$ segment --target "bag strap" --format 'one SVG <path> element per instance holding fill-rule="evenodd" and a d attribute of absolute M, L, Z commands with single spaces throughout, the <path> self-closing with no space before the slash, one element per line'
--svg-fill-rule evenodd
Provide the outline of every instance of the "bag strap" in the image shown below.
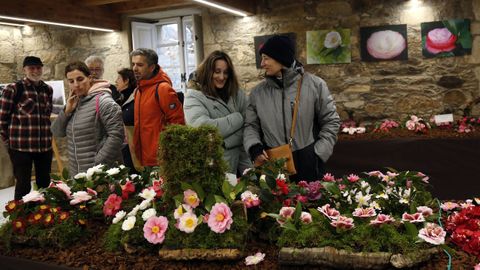
<path fill-rule="evenodd" d="M 167 81 L 159 81 L 161 82 L 157 83 L 155 91 L 155 97 L 159 107 L 162 114 L 165 115 L 165 113 L 162 109 L 160 102 L 160 99 L 158 91 L 159 85 L 162 83 L 167 83 Z"/>
<path fill-rule="evenodd" d="M 292 121 L 292 125 L 290 131 L 290 137 L 289 141 L 290 145 L 292 144 L 294 136 L 295 131 L 296 121 L 298 113 L 299 100 L 301 91 L 301 87 L 303 80 L 303 76 L 305 75 L 302 75 L 298 82 L 297 91 L 295 101 L 293 117 Z"/>

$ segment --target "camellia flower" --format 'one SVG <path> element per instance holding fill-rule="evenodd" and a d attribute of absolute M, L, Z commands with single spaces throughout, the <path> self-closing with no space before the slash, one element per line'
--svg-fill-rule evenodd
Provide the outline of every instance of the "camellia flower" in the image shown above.
<path fill-rule="evenodd" d="M 295 208 L 293 207 L 282 207 L 279 212 L 279 217 L 277 220 L 277 222 L 281 225 L 282 225 L 289 219 L 291 219 L 295 211 Z"/>
<path fill-rule="evenodd" d="M 129 196 L 129 194 L 135 192 L 135 187 L 132 181 L 128 180 L 127 180 L 124 185 L 119 185 L 121 186 L 122 194 L 122 199 L 127 200 Z"/>
<path fill-rule="evenodd" d="M 91 195 L 92 196 L 97 196 L 97 192 L 96 191 L 92 189 L 87 187 L 87 193 Z"/>
<path fill-rule="evenodd" d="M 89 201 L 93 197 L 85 191 L 78 191 L 72 194 L 73 199 L 70 201 L 70 205 L 75 205 L 79 203 L 86 202 L 84 201 Z"/>
<path fill-rule="evenodd" d="M 405 221 L 412 223 L 418 223 L 423 222 L 425 221 L 424 217 L 422 213 L 409 214 L 405 212 L 402 216 L 402 222 L 407 222 Z"/>
<path fill-rule="evenodd" d="M 111 194 L 104 203 L 103 212 L 105 216 L 111 216 L 115 215 L 117 211 L 119 211 L 121 207 L 122 199 L 121 197 L 115 194 Z"/>
<path fill-rule="evenodd" d="M 194 213 L 190 212 L 186 212 L 179 218 L 178 223 L 178 229 L 186 233 L 192 233 L 195 229 L 198 224 L 198 219 L 196 215 Z"/>
<path fill-rule="evenodd" d="M 86 178 L 87 174 L 84 172 L 79 172 L 81 173 L 77 173 L 74 177 L 74 179 L 79 179 Z"/>
<path fill-rule="evenodd" d="M 418 208 L 417 206 L 417 211 L 423 215 L 425 217 L 427 217 L 433 214 L 433 210 L 429 207 L 425 206 L 419 206 Z"/>
<path fill-rule="evenodd" d="M 104 166 L 103 164 L 99 164 L 93 167 L 88 169 L 86 173 L 86 178 L 89 180 L 93 180 L 92 178 L 95 173 L 102 173 L 102 170 Z"/>
<path fill-rule="evenodd" d="M 156 216 L 156 210 L 153 208 L 151 208 L 143 212 L 142 217 L 143 220 L 145 221 L 154 216 Z"/>
<path fill-rule="evenodd" d="M 374 176 L 379 178 L 382 179 L 384 178 L 384 174 L 382 172 L 378 171 L 373 171 L 366 173 L 370 176 Z"/>
<path fill-rule="evenodd" d="M 121 220 L 126 216 L 126 212 L 122 210 L 120 211 L 118 211 L 115 215 L 114 219 L 112 221 L 113 224 L 115 224 L 119 222 Z"/>
<path fill-rule="evenodd" d="M 368 39 L 367 42 L 367 50 L 370 55 L 375 58 L 380 59 L 390 59 L 394 58 L 399 55 L 405 50 L 406 46 L 406 41 L 404 37 L 399 33 L 395 31 L 388 30 L 374 32 Z"/>
<path fill-rule="evenodd" d="M 285 174 L 278 174 L 276 180 L 286 181 L 286 177 Z"/>
<path fill-rule="evenodd" d="M 460 206 L 456 203 L 452 202 L 446 202 L 441 204 L 441 209 L 445 211 L 450 211 L 455 209 L 459 207 Z"/>
<path fill-rule="evenodd" d="M 44 226 L 45 225 L 47 226 L 53 224 L 54 220 L 54 215 L 52 213 L 48 213 L 47 215 L 46 213 L 43 219 Z"/>
<path fill-rule="evenodd" d="M 160 180 L 153 180 L 152 183 L 152 187 L 153 189 L 156 193 L 156 197 L 159 198 L 163 195 L 164 192 L 162 188 L 163 180 L 161 177 Z"/>
<path fill-rule="evenodd" d="M 68 185 L 61 181 L 59 181 L 55 183 L 53 181 L 50 185 L 50 187 L 52 187 L 56 188 L 65 193 L 65 194 L 70 200 L 71 196 L 71 189 Z"/>
<path fill-rule="evenodd" d="M 68 219 L 70 215 L 69 212 L 63 211 L 61 212 L 60 212 L 59 216 L 59 220 L 62 221 L 64 221 Z"/>
<path fill-rule="evenodd" d="M 478 264 L 474 266 L 474 270 L 480 270 L 480 263 L 478 263 Z"/>
<path fill-rule="evenodd" d="M 376 215 L 376 213 L 375 209 L 371 208 L 356 208 L 354 212 L 352 214 L 353 216 L 358 217 L 364 218 L 368 217 L 372 217 Z"/>
<path fill-rule="evenodd" d="M 131 230 L 134 226 L 136 222 L 136 217 L 134 216 L 130 216 L 125 220 L 124 220 L 121 227 L 123 231 L 127 231 Z"/>
<path fill-rule="evenodd" d="M 223 233 L 227 230 L 229 230 L 233 221 L 232 217 L 233 215 L 229 207 L 224 203 L 218 203 L 214 204 L 210 212 L 209 218 L 208 221 L 208 225 L 213 232 L 219 233 Z"/>
<path fill-rule="evenodd" d="M 335 177 L 331 174 L 330 173 L 326 173 L 326 175 L 325 173 L 322 180 L 326 182 L 333 182 L 335 181 Z"/>
<path fill-rule="evenodd" d="M 468 199 L 464 202 L 466 203 L 460 203 L 460 206 L 462 209 L 474 207 L 473 200 L 469 199 Z"/>
<path fill-rule="evenodd" d="M 34 190 L 29 193 L 23 196 L 22 199 L 23 203 L 32 202 L 44 202 L 45 200 L 44 195 L 38 191 Z"/>
<path fill-rule="evenodd" d="M 443 228 L 438 225 L 434 223 L 426 223 L 424 228 L 420 229 L 419 232 L 418 237 L 433 245 L 439 245 L 444 244 L 446 233 L 443 229 Z"/>
<path fill-rule="evenodd" d="M 120 173 L 120 169 L 118 168 L 112 168 L 108 170 L 107 169 L 106 173 L 111 176 L 115 175 L 119 173 Z"/>
<path fill-rule="evenodd" d="M 151 204 L 151 200 L 143 200 L 139 205 L 139 210 L 144 210 L 150 206 Z"/>
<path fill-rule="evenodd" d="M 140 209 L 140 205 L 136 205 L 128 214 L 127 212 L 127 216 L 136 216 L 137 213 Z"/>
<path fill-rule="evenodd" d="M 259 181 L 261 181 L 265 182 L 266 180 L 266 175 L 262 174 L 259 179 Z"/>
<path fill-rule="evenodd" d="M 323 187 L 323 186 L 320 181 L 312 181 L 307 183 L 307 187 L 306 188 L 308 192 L 307 195 L 308 199 L 312 201 L 320 199 L 321 195 L 322 195 L 321 190 Z"/>
<path fill-rule="evenodd" d="M 437 54 L 441 52 L 447 52 L 451 51 L 455 49 L 455 43 L 458 37 L 453 34 L 446 28 L 435 28 L 427 33 L 425 47 L 427 51 L 433 54 Z"/>
<path fill-rule="evenodd" d="M 334 227 L 338 228 L 351 229 L 354 227 L 353 219 L 343 216 L 339 216 L 337 219 L 333 220 L 330 224 Z"/>
<path fill-rule="evenodd" d="M 184 194 L 184 198 L 183 200 L 185 203 L 193 208 L 195 208 L 199 205 L 200 201 L 196 192 L 190 189 L 188 189 L 183 192 Z"/>
<path fill-rule="evenodd" d="M 301 212 L 301 214 L 300 219 L 302 223 L 306 224 L 310 224 L 312 221 L 312 217 L 310 213 L 306 212 Z"/>
<path fill-rule="evenodd" d="M 183 214 L 188 212 L 191 213 L 192 211 L 192 207 L 186 204 L 182 204 L 178 206 L 174 212 L 174 218 L 178 220 Z"/>
<path fill-rule="evenodd" d="M 347 178 L 348 181 L 352 183 L 354 183 L 358 181 L 360 179 L 358 175 L 352 174 L 350 174 Z"/>
<path fill-rule="evenodd" d="M 331 220 L 335 220 L 336 219 L 340 216 L 340 212 L 334 208 L 331 208 L 329 204 L 325 204 L 324 206 L 320 207 L 317 208 L 317 210 L 323 214 L 328 218 Z"/>
<path fill-rule="evenodd" d="M 421 177 L 423 182 L 425 183 L 429 183 L 429 177 L 422 173 L 423 172 L 419 172 L 418 171 L 417 176 Z"/>
<path fill-rule="evenodd" d="M 244 204 L 245 204 L 246 208 L 249 208 L 257 206 L 260 204 L 260 200 L 257 195 L 247 190 L 241 194 L 241 199 Z"/>
<path fill-rule="evenodd" d="M 258 252 L 254 255 L 248 256 L 245 258 L 245 263 L 247 266 L 250 265 L 255 265 L 259 263 L 264 260 L 265 256 L 265 254 L 260 252 Z"/>
<path fill-rule="evenodd" d="M 287 195 L 289 193 L 289 189 L 287 184 L 285 180 L 282 180 L 277 178 L 276 181 L 277 188 L 279 189 L 281 195 L 282 194 Z"/>
<path fill-rule="evenodd" d="M 371 195 L 369 194 L 363 195 L 362 191 L 359 191 L 355 196 L 355 200 L 358 204 L 359 207 L 364 206 L 368 206 L 371 199 Z"/>
<path fill-rule="evenodd" d="M 163 242 L 165 238 L 165 232 L 167 231 L 168 227 L 168 221 L 166 217 L 162 216 L 158 217 L 152 216 L 145 223 L 143 229 L 145 239 L 149 242 L 153 244 L 159 244 Z"/>
<path fill-rule="evenodd" d="M 26 223 L 24 219 L 19 218 L 12 221 L 12 228 L 14 232 L 19 233 L 24 233 L 26 227 Z"/>
<path fill-rule="evenodd" d="M 376 226 L 383 224 L 387 224 L 391 223 L 395 221 L 394 218 L 388 215 L 382 214 L 378 214 L 376 218 L 370 221 L 370 224 Z"/>
<path fill-rule="evenodd" d="M 336 48 L 342 44 L 342 39 L 340 34 L 336 31 L 332 31 L 328 33 L 327 34 L 324 41 L 324 47 L 329 48 Z"/>
<path fill-rule="evenodd" d="M 10 201 L 6 204 L 5 208 L 8 213 L 10 213 L 16 210 L 17 208 L 21 203 L 20 201 L 16 200 L 12 200 Z"/>
<path fill-rule="evenodd" d="M 143 191 L 138 195 L 141 197 L 147 200 L 153 200 L 156 196 L 156 192 L 152 189 L 145 188 L 147 189 L 143 189 Z"/>

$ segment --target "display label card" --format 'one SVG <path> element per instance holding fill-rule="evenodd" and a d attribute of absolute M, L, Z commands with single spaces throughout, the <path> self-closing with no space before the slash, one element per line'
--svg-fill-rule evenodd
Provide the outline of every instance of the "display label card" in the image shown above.
<path fill-rule="evenodd" d="M 434 116 L 434 120 L 436 125 L 448 123 L 452 123 L 453 121 L 453 114 L 442 114 L 440 115 L 436 115 Z"/>

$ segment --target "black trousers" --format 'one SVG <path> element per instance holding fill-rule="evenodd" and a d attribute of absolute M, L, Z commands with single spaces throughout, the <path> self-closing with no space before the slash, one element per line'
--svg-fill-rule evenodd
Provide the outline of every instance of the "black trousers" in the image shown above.
<path fill-rule="evenodd" d="M 129 146 L 130 145 L 126 144 L 122 146 L 122 153 L 124 164 L 125 166 L 129 168 L 129 174 L 141 174 L 135 169 L 131 156 Z"/>
<path fill-rule="evenodd" d="M 14 196 L 15 200 L 20 200 L 25 195 L 29 193 L 31 189 L 31 181 L 32 163 L 34 164 L 35 168 L 36 183 L 39 188 L 45 188 L 49 186 L 50 182 L 50 177 L 52 158 L 52 151 L 42 152 L 23 152 L 9 149 L 9 155 L 12 162 L 14 175 L 16 179 L 15 194 Z"/>
<path fill-rule="evenodd" d="M 294 162 L 297 174 L 290 176 L 290 180 L 293 182 L 298 182 L 303 180 L 308 181 L 312 181 L 321 180 L 325 172 L 325 167 L 323 161 L 315 154 L 314 147 L 314 143 L 306 147 L 292 152 Z"/>

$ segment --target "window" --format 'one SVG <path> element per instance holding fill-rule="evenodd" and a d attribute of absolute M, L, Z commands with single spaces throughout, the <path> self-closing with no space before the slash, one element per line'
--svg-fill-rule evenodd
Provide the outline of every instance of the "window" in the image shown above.
<path fill-rule="evenodd" d="M 194 16 L 185 16 L 161 20 L 154 24 L 148 24 L 144 23 L 132 22 L 132 31 L 133 49 L 143 47 L 150 48 L 156 51 L 159 57 L 158 63 L 171 79 L 174 87 L 177 91 L 185 91 L 186 87 L 186 81 L 188 77 L 195 69 L 197 65 L 197 61 L 204 52 L 196 52 L 202 47 L 197 44 L 199 41 L 194 29 Z"/>

